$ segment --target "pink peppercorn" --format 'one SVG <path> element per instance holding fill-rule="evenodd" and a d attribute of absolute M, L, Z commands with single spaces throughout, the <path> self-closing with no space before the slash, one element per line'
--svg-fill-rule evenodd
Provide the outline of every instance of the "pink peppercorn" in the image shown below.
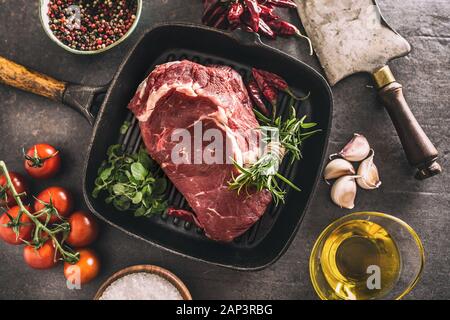
<path fill-rule="evenodd" d="M 105 48 L 121 38 L 131 27 L 136 20 L 137 4 L 137 0 L 50 0 L 48 5 L 49 27 L 58 39 L 69 47 L 79 50 L 86 51 Z M 80 19 L 76 25 L 69 25 L 71 13 L 68 9 L 71 5 L 75 5 L 79 6 L 80 12 Z"/>

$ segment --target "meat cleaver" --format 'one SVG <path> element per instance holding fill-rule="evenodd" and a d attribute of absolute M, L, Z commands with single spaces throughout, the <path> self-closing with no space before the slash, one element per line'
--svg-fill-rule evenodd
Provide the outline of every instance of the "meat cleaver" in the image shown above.
<path fill-rule="evenodd" d="M 437 162 L 438 152 L 417 121 L 410 109 L 403 95 L 402 86 L 395 79 L 387 63 L 392 59 L 407 55 L 411 49 L 409 43 L 389 26 L 383 18 L 375 0 L 297 0 L 299 14 L 303 25 L 312 43 L 319 60 L 331 85 L 335 84 L 349 75 L 360 72 L 368 72 L 373 76 L 379 95 L 391 118 L 398 134 L 410 165 L 418 168 L 416 178 L 422 180 L 441 173 L 441 167 Z"/>

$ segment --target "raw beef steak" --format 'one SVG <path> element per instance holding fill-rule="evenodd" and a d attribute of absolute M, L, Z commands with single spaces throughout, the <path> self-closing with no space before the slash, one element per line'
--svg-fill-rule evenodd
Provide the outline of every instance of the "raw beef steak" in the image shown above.
<path fill-rule="evenodd" d="M 258 149 L 251 135 L 260 134 L 258 123 L 252 110 L 252 105 L 240 75 L 230 67 L 222 66 L 205 66 L 188 61 L 176 61 L 157 66 L 139 87 L 129 106 L 139 121 L 144 142 L 151 157 L 157 161 L 171 181 L 184 196 L 195 214 L 194 220 L 204 230 L 206 235 L 213 240 L 229 242 L 249 229 L 264 213 L 272 198 L 267 190 L 260 192 L 251 191 L 238 194 L 228 188 L 229 181 L 238 174 L 230 158 L 240 163 L 253 163 L 258 156 Z M 182 132 L 191 134 L 183 138 Z M 222 141 L 217 140 L 217 135 L 222 136 Z M 216 142 L 214 147 L 210 147 L 212 141 Z M 186 147 L 180 147 L 181 140 Z M 197 142 L 200 131 L 200 144 Z"/>

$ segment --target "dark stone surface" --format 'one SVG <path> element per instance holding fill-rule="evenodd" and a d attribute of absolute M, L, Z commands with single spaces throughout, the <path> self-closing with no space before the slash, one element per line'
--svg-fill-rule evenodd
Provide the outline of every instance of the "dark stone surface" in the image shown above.
<path fill-rule="evenodd" d="M 395 61 L 391 65 L 399 81 L 405 85 L 407 98 L 415 114 L 441 153 L 441 163 L 445 173 L 438 177 L 422 182 L 415 181 L 405 159 L 394 130 L 386 113 L 376 100 L 369 76 L 356 75 L 341 82 L 334 88 L 335 102 L 334 121 L 329 148 L 330 152 L 337 151 L 355 131 L 365 134 L 377 152 L 376 159 L 384 183 L 379 191 L 359 192 L 354 211 L 373 210 L 390 213 L 405 220 L 418 232 L 424 243 L 427 260 L 423 278 L 407 299 L 450 299 L 450 236 L 449 153 L 450 99 L 449 88 L 450 56 L 449 52 L 450 2 L 446 0 L 382 1 L 381 6 L 387 19 L 415 47 L 409 57 Z M 329 200 L 329 187 L 323 182 L 318 188 L 301 228 L 286 254 L 275 264 L 263 271 L 248 273 L 232 271 L 179 257 L 132 238 L 111 227 L 103 225 L 100 239 L 95 246 L 102 258 L 103 268 L 97 280 L 80 290 L 71 291 L 66 288 L 61 265 L 50 271 L 39 272 L 30 269 L 23 263 L 22 248 L 0 243 L 0 298 L 32 299 L 90 299 L 103 281 L 115 271 L 134 264 L 149 263 L 168 268 L 186 282 L 195 299 L 277 299 L 316 299 L 309 279 L 308 260 L 313 243 L 325 226 L 335 219 L 350 212 L 336 208 Z M 144 30 L 161 21 L 200 21 L 201 0 L 145 0 L 142 19 L 136 32 L 125 43 L 102 55 L 87 57 L 70 54 L 52 43 L 42 29 L 38 16 L 38 1 L 20 0 L 0 0 L 0 55 L 57 78 L 87 84 L 103 84 L 110 80 L 126 52 Z M 58 177 L 39 185 L 32 185 L 35 191 L 47 185 L 59 183 L 75 192 L 77 208 L 85 208 L 81 194 L 81 180 L 80 171 L 92 128 L 79 114 L 57 103 L 0 85 L 0 158 L 6 161 L 11 169 L 22 171 L 20 148 L 44 141 L 63 147 L 64 170 Z M 308 56 L 305 42 L 282 38 L 272 45 L 296 56 L 320 70 L 316 58 Z"/>

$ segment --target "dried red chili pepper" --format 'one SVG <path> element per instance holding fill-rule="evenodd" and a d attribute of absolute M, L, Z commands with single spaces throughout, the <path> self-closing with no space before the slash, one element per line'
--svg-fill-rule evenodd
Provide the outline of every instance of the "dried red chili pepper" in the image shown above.
<path fill-rule="evenodd" d="M 265 82 L 267 86 L 272 87 L 276 89 L 284 92 L 288 94 L 295 99 L 299 100 L 303 100 L 303 98 L 297 98 L 290 88 L 288 84 L 283 78 L 276 74 L 263 70 L 261 70 L 253 68 L 252 73 L 255 79 L 257 77 L 264 80 L 259 80 Z"/>
<path fill-rule="evenodd" d="M 272 112 L 273 118 L 275 118 L 276 112 L 276 107 L 278 99 L 278 93 L 275 87 L 271 86 L 270 84 L 259 71 L 258 69 L 252 68 L 252 76 L 263 95 L 270 103 L 272 107 Z"/>
<path fill-rule="evenodd" d="M 267 1 L 263 1 L 263 3 L 271 4 L 275 6 L 281 7 L 296 8 L 298 8 L 297 7 L 296 3 L 291 0 L 265 0 Z"/>
<path fill-rule="evenodd" d="M 292 24 L 286 21 L 280 20 L 275 20 L 271 21 L 268 21 L 269 26 L 279 35 L 282 36 L 291 36 L 300 34 L 300 32 L 298 28 Z"/>
<path fill-rule="evenodd" d="M 274 9 L 273 7 L 260 4 L 259 6 L 261 10 L 260 15 L 261 18 L 266 22 L 279 19 L 280 17 L 274 13 Z"/>
<path fill-rule="evenodd" d="M 240 18 L 241 20 L 241 17 L 244 12 L 244 7 L 240 1 L 236 1 L 231 4 L 229 9 L 227 18 L 231 28 L 234 29 L 238 27 L 241 23 Z"/>
<path fill-rule="evenodd" d="M 203 6 L 204 10 L 203 11 L 202 22 L 205 23 L 209 18 L 213 10 L 214 11 L 217 7 L 219 4 L 220 6 L 220 1 L 218 0 L 203 0 Z"/>
<path fill-rule="evenodd" d="M 268 86 L 264 88 L 263 92 L 263 96 L 271 103 L 273 111 L 273 115 L 275 115 L 276 111 L 276 107 L 278 99 L 278 94 L 277 90 L 274 87 Z"/>
<path fill-rule="evenodd" d="M 169 207 L 167 210 L 167 215 L 169 216 L 176 217 L 188 222 L 195 223 L 194 214 L 191 212 L 186 210 L 173 208 L 174 207 Z"/>
<path fill-rule="evenodd" d="M 253 78 L 256 82 L 261 91 L 265 88 L 264 87 L 268 85 L 265 80 L 264 78 L 260 72 L 258 72 L 259 70 L 255 68 L 252 68 L 252 74 Z"/>
<path fill-rule="evenodd" d="M 227 18 L 226 9 L 224 13 L 219 15 L 217 19 L 212 25 L 214 28 L 223 29 L 228 29 L 229 25 L 229 23 Z"/>
<path fill-rule="evenodd" d="M 226 14 L 227 8 L 221 5 L 219 5 L 211 12 L 209 16 L 205 18 L 205 24 L 210 26 L 214 26 L 218 24 L 218 22 L 220 22 L 222 21 Z"/>
<path fill-rule="evenodd" d="M 259 33 L 268 37 L 272 39 L 274 39 L 276 38 L 276 34 L 275 33 L 267 24 L 264 20 L 260 19 L 259 22 L 259 29 L 258 33 Z"/>
<path fill-rule="evenodd" d="M 262 98 L 261 93 L 258 86 L 256 82 L 252 78 L 247 84 L 247 89 L 250 97 L 257 107 L 264 115 L 269 116 L 270 116 L 270 112 L 266 106 Z"/>
<path fill-rule="evenodd" d="M 206 11 L 214 5 L 218 3 L 221 0 L 203 0 L 203 7 L 204 11 Z"/>
<path fill-rule="evenodd" d="M 259 32 L 260 9 L 258 4 L 256 0 L 244 0 L 246 7 L 246 13 L 244 22 L 255 32 Z"/>
<path fill-rule="evenodd" d="M 288 83 L 282 78 L 276 74 L 267 71 L 254 68 L 253 67 L 252 72 L 252 73 L 255 79 L 256 79 L 256 77 L 263 79 L 262 81 L 266 82 L 268 86 L 272 86 L 281 91 L 285 91 L 290 89 L 289 88 Z"/>
<path fill-rule="evenodd" d="M 255 32 L 247 25 L 241 25 L 241 28 L 245 31 L 251 33 Z"/>
<path fill-rule="evenodd" d="M 272 21 L 267 21 L 267 23 L 276 34 L 282 36 L 294 36 L 294 35 L 298 36 L 307 40 L 310 48 L 310 55 L 313 55 L 313 50 L 312 45 L 310 39 L 302 34 L 298 28 L 294 25 L 286 21 L 280 20 L 270 20 Z"/>
<path fill-rule="evenodd" d="M 285 21 L 281 20 L 279 16 L 274 13 L 275 7 L 283 7 L 296 8 L 297 6 L 295 2 L 291 0 L 203 0 L 203 6 L 204 10 L 202 20 L 204 24 L 218 28 L 225 29 L 229 29 L 233 30 L 240 26 L 244 30 L 248 32 L 255 32 L 273 39 L 278 35 L 283 36 L 297 36 L 305 38 L 309 43 L 311 56 L 313 53 L 312 45 L 310 39 L 302 34 L 297 27 Z"/>

